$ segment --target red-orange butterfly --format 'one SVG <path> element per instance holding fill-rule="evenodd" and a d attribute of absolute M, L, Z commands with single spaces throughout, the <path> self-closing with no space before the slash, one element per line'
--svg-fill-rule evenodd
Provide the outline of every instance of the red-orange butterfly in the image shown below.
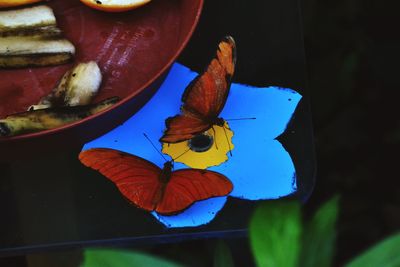
<path fill-rule="evenodd" d="M 214 125 L 224 126 L 225 121 L 218 117 L 226 102 L 229 92 L 232 77 L 234 72 L 236 59 L 236 47 L 233 37 L 227 36 L 219 43 L 216 55 L 212 60 L 205 72 L 197 76 L 186 88 L 182 98 L 181 114 L 171 117 L 166 120 L 166 129 L 160 141 L 167 143 L 175 143 L 188 140 L 201 133 L 209 129 Z"/>
<path fill-rule="evenodd" d="M 98 171 L 112 181 L 118 188 L 125 198 L 137 206 L 148 211 L 154 211 L 163 215 L 171 215 L 176 214 L 186 209 L 197 201 L 204 200 L 213 197 L 224 196 L 228 194 L 232 191 L 233 187 L 232 183 L 223 175 L 219 173 L 211 171 L 198 169 L 184 169 L 172 171 L 173 164 L 172 161 L 167 161 L 162 169 L 147 160 L 131 154 L 116 150 L 104 148 L 95 148 L 84 151 L 79 154 L 80 161 L 86 166 Z"/>

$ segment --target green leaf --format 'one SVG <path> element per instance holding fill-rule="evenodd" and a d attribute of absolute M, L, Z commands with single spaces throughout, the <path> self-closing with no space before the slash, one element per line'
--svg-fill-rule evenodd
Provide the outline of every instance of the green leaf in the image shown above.
<path fill-rule="evenodd" d="M 234 266 L 234 263 L 232 255 L 230 250 L 226 243 L 222 241 L 218 241 L 216 245 L 214 257 L 214 262 L 213 266 L 216 267 L 230 267 Z"/>
<path fill-rule="evenodd" d="M 84 251 L 84 260 L 80 267 L 137 267 L 135 266 L 146 267 L 148 266 L 153 267 L 176 267 L 181 266 L 175 263 L 149 255 L 139 252 L 123 250 L 94 249 L 89 249 Z"/>
<path fill-rule="evenodd" d="M 303 236 L 303 242 L 301 262 L 300 266 L 305 267 L 328 267 L 332 265 L 332 261 L 335 251 L 336 231 L 335 227 L 338 214 L 338 207 L 339 197 L 335 196 L 330 200 L 320 207 L 309 223 L 307 223 Z"/>
<path fill-rule="evenodd" d="M 399 233 L 387 238 L 376 245 L 370 248 L 365 252 L 348 263 L 345 267 L 396 267 L 400 266 L 400 233 Z"/>
<path fill-rule="evenodd" d="M 298 265 L 302 227 L 300 209 L 300 204 L 294 201 L 290 202 L 281 200 L 275 201 L 265 202 L 257 208 L 252 218 L 250 225 L 250 240 L 252 249 L 257 265 L 261 267 L 297 267 Z"/>

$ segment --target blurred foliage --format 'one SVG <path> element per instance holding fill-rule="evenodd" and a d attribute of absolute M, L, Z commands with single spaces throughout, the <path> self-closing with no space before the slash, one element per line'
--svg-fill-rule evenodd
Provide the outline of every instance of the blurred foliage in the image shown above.
<path fill-rule="evenodd" d="M 334 197 L 320 208 L 315 214 L 309 222 L 307 222 L 305 228 L 302 240 L 302 251 L 301 255 L 300 266 L 309 267 L 327 267 L 332 265 L 336 242 L 336 223 L 338 216 L 338 207 L 339 197 Z"/>
<path fill-rule="evenodd" d="M 234 266 L 234 262 L 231 251 L 228 246 L 224 241 L 220 240 L 217 243 L 215 250 L 214 258 L 214 262 L 213 266 L 216 267 L 232 267 Z"/>
<path fill-rule="evenodd" d="M 252 250 L 257 266 L 264 267 L 329 267 L 333 265 L 333 258 L 335 249 L 336 225 L 338 214 L 339 197 L 334 197 L 319 208 L 309 221 L 303 222 L 300 203 L 296 201 L 281 200 L 265 202 L 257 208 L 250 222 L 250 241 Z M 134 251 L 97 249 L 89 249 L 84 252 L 84 261 L 80 267 L 105 267 L 109 266 L 118 267 L 152 266 L 169 267 L 177 267 L 182 265 L 164 259 Z M 395 267 L 400 266 L 400 255 L 398 251 L 400 244 L 400 233 L 379 243 L 348 263 L 345 267 Z M 225 242 L 219 240 L 214 248 L 213 267 L 231 267 L 235 265 L 231 250 Z M 199 258 L 192 258 L 188 265 L 194 267 Z"/>
<path fill-rule="evenodd" d="M 257 265 L 261 267 L 271 267 L 276 266 L 281 267 L 328 267 L 333 265 L 333 259 L 336 242 L 336 224 L 339 211 L 339 197 L 334 197 L 321 206 L 314 215 L 311 220 L 302 224 L 302 220 L 300 212 L 300 204 L 297 202 L 278 201 L 268 202 L 258 207 L 252 219 L 250 226 L 250 238 Z M 395 267 L 400 266 L 400 256 L 399 252 L 400 242 L 400 234 L 396 234 L 379 243 L 351 261 L 345 267 Z M 302 239 L 298 238 L 301 231 L 303 234 Z"/>
<path fill-rule="evenodd" d="M 280 200 L 266 203 L 258 207 L 250 223 L 250 240 L 252 245 L 252 249 L 258 266 L 263 267 L 277 266 L 281 267 L 327 267 L 331 266 L 334 253 L 336 231 L 335 226 L 338 214 L 338 197 L 335 197 L 322 206 L 309 221 L 303 222 L 300 210 L 302 205 L 295 201 Z"/>
<path fill-rule="evenodd" d="M 399 251 L 400 245 L 400 232 L 398 234 L 391 236 L 369 249 L 361 255 L 356 258 L 346 265 L 345 267 L 364 267 L 369 266 L 373 267 L 375 266 L 396 267 L 400 266 L 400 255 Z"/>
<path fill-rule="evenodd" d="M 182 266 L 175 263 L 153 256 L 138 252 L 123 250 L 96 249 L 95 249 L 89 249 L 84 251 L 84 261 L 80 267 L 133 267 L 137 266 L 164 267 L 177 267 Z"/>
<path fill-rule="evenodd" d="M 270 266 L 291 267 L 298 266 L 301 243 L 302 225 L 300 213 L 300 205 L 296 202 L 276 201 L 263 203 L 255 212 L 250 224 L 250 239 L 252 250 L 258 266 Z"/>
<path fill-rule="evenodd" d="M 333 265 L 333 257 L 335 253 L 336 225 L 339 209 L 339 198 L 336 196 L 321 206 L 309 220 L 303 220 L 300 203 L 293 200 L 280 200 L 266 202 L 258 206 L 250 222 L 250 241 L 252 250 L 257 266 L 264 267 L 328 267 Z M 121 250 L 89 249 L 84 252 L 84 261 L 80 267 L 125 267 L 138 266 L 149 267 L 158 266 L 173 267 L 183 266 L 176 263 L 140 252 Z M 382 267 L 393 267 L 400 266 L 400 233 L 384 240 L 349 262 L 345 267 Z M 214 249 L 214 267 L 231 267 L 235 265 L 231 250 L 225 242 L 220 239 Z M 187 266 L 195 266 L 198 259 L 193 257 Z"/>

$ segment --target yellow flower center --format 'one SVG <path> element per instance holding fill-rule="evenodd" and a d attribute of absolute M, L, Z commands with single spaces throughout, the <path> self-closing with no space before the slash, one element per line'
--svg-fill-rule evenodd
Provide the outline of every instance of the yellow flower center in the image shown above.
<path fill-rule="evenodd" d="M 205 169 L 212 166 L 217 166 L 229 159 L 227 155 L 234 147 L 232 142 L 233 132 L 229 129 L 229 125 L 225 122 L 224 126 L 213 125 L 213 127 L 201 134 L 187 141 L 173 144 L 163 143 L 163 147 L 162 152 L 172 157 L 174 161 L 183 163 L 192 168 Z"/>

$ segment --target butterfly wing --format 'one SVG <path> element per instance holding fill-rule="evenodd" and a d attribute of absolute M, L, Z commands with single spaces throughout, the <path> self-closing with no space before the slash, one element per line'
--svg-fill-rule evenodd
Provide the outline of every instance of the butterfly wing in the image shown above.
<path fill-rule="evenodd" d="M 186 113 L 185 115 L 178 115 L 167 119 L 166 122 L 168 129 L 160 140 L 161 142 L 170 143 L 175 143 L 179 142 L 193 138 L 197 134 L 203 132 L 210 128 L 209 124 L 204 122 L 201 118 L 195 115 L 190 113 Z"/>
<path fill-rule="evenodd" d="M 172 172 L 170 180 L 166 186 L 163 197 L 157 206 L 155 210 L 157 212 L 164 215 L 172 215 L 180 212 L 187 208 L 197 201 L 204 200 L 213 197 L 224 196 L 232 192 L 233 186 L 229 179 L 219 173 L 211 171 L 196 169 L 183 169 Z"/>
<path fill-rule="evenodd" d="M 97 148 L 84 151 L 79 154 L 80 161 L 86 166 L 98 171 L 105 176 L 115 184 L 123 195 L 126 198 L 137 206 L 148 211 L 153 211 L 162 196 L 163 187 L 158 178 L 161 173 L 161 169 L 159 167 L 148 161 L 139 157 L 117 150 L 102 148 Z"/>
<path fill-rule="evenodd" d="M 232 37 L 225 37 L 219 44 L 216 56 L 212 60 L 205 72 L 197 76 L 187 87 L 182 97 L 182 114 L 166 119 L 166 130 L 160 141 L 170 143 L 175 143 L 187 140 L 208 129 L 212 126 L 212 120 L 218 117 L 224 106 L 228 96 L 232 77 L 234 73 L 236 58 L 236 48 L 235 43 Z"/>
<path fill-rule="evenodd" d="M 182 105 L 183 112 L 187 111 L 199 114 L 205 117 L 217 117 L 222 110 L 224 106 L 228 96 L 232 77 L 234 73 L 236 58 L 236 48 L 235 43 L 232 37 L 225 37 L 219 44 L 215 58 L 211 62 L 204 73 L 200 75 L 186 88 L 182 97 L 183 107 Z"/>

